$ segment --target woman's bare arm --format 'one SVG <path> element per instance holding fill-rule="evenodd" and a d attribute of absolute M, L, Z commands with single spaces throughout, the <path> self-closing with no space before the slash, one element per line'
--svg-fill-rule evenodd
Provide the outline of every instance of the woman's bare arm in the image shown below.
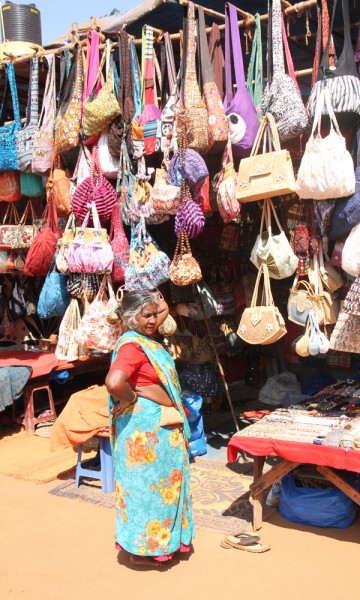
<path fill-rule="evenodd" d="M 105 384 L 108 392 L 114 399 L 118 401 L 118 404 L 114 405 L 110 412 L 115 415 L 121 414 L 125 409 L 128 406 L 136 399 L 136 394 L 128 382 L 128 376 L 125 372 L 115 369 L 114 370 L 110 370 L 105 380 Z"/>

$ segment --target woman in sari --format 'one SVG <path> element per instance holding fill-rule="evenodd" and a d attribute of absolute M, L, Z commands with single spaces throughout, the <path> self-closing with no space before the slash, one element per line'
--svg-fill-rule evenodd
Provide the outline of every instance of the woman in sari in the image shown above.
<path fill-rule="evenodd" d="M 156 294 L 138 289 L 126 295 L 119 310 L 126 331 L 120 338 L 113 354 L 112 364 L 105 383 L 109 393 L 109 406 L 116 488 L 116 548 L 130 553 L 130 561 L 139 564 L 150 564 L 155 566 L 172 559 L 175 551 L 188 552 L 194 533 L 189 483 L 189 461 L 187 443 L 189 428 L 180 398 L 180 387 L 173 360 L 163 347 L 151 338 L 159 324 L 159 301 Z"/>

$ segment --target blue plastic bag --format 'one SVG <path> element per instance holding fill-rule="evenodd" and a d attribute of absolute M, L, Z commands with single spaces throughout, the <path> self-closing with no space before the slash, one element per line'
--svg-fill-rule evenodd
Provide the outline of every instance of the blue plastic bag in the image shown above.
<path fill-rule="evenodd" d="M 200 414 L 201 409 L 203 402 L 201 395 L 197 394 L 197 393 L 190 390 L 183 389 L 181 395 L 181 399 L 182 403 L 189 413 L 187 417 L 189 423 L 197 420 Z"/>
<path fill-rule="evenodd" d="M 194 421 L 189 422 L 190 429 L 191 433 L 190 437 L 190 441 L 193 441 L 200 438 L 200 437 L 204 435 L 204 432 L 203 419 L 201 415 Z"/>
<path fill-rule="evenodd" d="M 293 475 L 289 473 L 282 478 L 281 485 L 279 512 L 284 518 L 297 523 L 314 526 L 325 527 L 345 528 L 351 525 L 355 518 L 356 514 L 356 505 L 347 495 L 338 488 L 324 489 L 297 487 Z"/>
<path fill-rule="evenodd" d="M 207 449 L 206 444 L 205 437 L 204 435 L 199 438 L 195 440 L 189 442 L 190 457 L 193 458 L 203 455 L 207 453 Z"/>

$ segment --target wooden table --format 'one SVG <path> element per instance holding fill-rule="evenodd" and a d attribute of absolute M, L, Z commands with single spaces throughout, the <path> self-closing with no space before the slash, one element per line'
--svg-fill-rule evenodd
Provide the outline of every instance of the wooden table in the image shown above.
<path fill-rule="evenodd" d="M 239 451 L 243 451 L 254 456 L 253 482 L 250 487 L 253 504 L 253 528 L 255 532 L 262 527 L 263 501 L 264 491 L 268 488 L 277 480 L 303 463 L 317 465 L 317 471 L 339 488 L 356 503 L 360 506 L 360 493 L 356 490 L 337 473 L 333 469 L 345 470 L 360 473 L 360 452 L 352 450 L 346 450 L 340 447 L 332 447 L 307 443 L 267 438 L 245 436 L 242 432 L 238 432 L 229 441 L 227 453 L 229 462 L 235 462 Z M 277 456 L 283 459 L 263 475 L 264 462 L 267 456 Z"/>

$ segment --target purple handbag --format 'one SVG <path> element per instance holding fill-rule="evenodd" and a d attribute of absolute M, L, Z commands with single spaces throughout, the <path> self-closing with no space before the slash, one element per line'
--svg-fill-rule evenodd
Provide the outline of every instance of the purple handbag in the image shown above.
<path fill-rule="evenodd" d="M 209 176 L 209 172 L 205 162 L 199 153 L 192 149 L 188 148 L 185 151 L 185 156 L 181 165 L 179 152 L 176 152 L 170 161 L 166 178 L 167 182 L 175 186 L 180 187 L 183 177 L 187 180 L 189 187 L 199 183 Z"/>
<path fill-rule="evenodd" d="M 234 155 L 243 157 L 249 155 L 253 145 L 259 127 L 259 123 L 256 109 L 251 96 L 246 87 L 244 66 L 239 32 L 237 18 L 237 14 L 235 6 L 229 3 L 225 5 L 225 68 L 226 90 L 224 101 L 224 107 L 229 120 L 230 138 Z M 231 70 L 231 45 L 232 50 L 237 88 L 235 95 L 233 93 Z"/>
<path fill-rule="evenodd" d="M 178 238 L 181 234 L 181 230 L 185 230 L 186 233 L 189 239 L 194 238 L 201 234 L 205 224 L 205 217 L 199 205 L 195 203 L 191 196 L 188 186 L 184 179 L 182 183 L 181 196 L 182 203 L 175 218 L 175 231 Z"/>

